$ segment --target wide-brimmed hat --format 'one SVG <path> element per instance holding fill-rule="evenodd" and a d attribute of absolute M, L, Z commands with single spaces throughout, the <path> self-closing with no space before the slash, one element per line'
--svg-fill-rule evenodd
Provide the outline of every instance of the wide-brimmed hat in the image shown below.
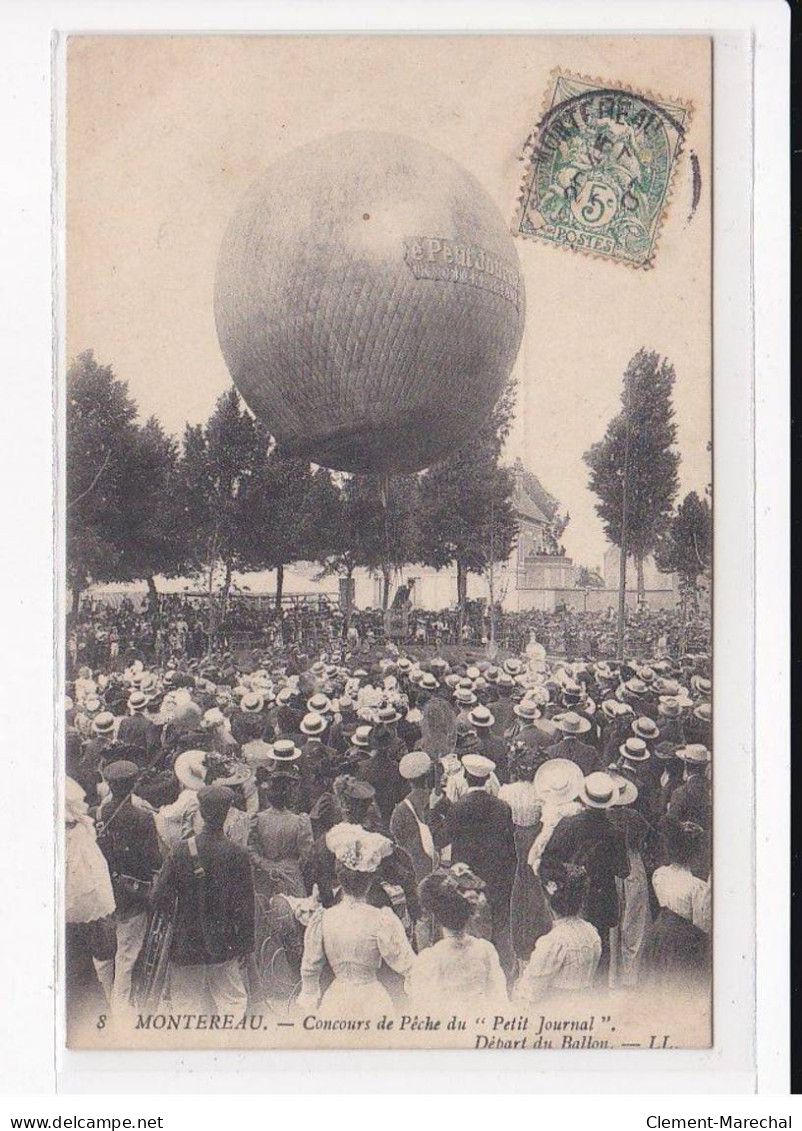
<path fill-rule="evenodd" d="M 279 739 L 273 743 L 270 758 L 276 763 L 290 763 L 295 761 L 301 757 L 301 751 L 291 739 Z"/>
<path fill-rule="evenodd" d="M 504 670 L 513 677 L 519 675 L 523 666 L 520 660 L 513 658 L 509 658 L 503 662 Z"/>
<path fill-rule="evenodd" d="M 205 786 L 206 764 L 207 752 L 196 749 L 192 749 L 183 752 L 177 756 L 174 765 L 174 772 L 177 779 L 184 787 L 196 792 Z"/>
<path fill-rule="evenodd" d="M 702 696 L 706 696 L 710 695 L 712 688 L 711 680 L 698 675 L 691 676 L 690 685 L 692 690 Z"/>
<path fill-rule="evenodd" d="M 522 701 L 513 707 L 513 713 L 520 718 L 526 721 L 535 721 L 541 717 L 541 712 L 535 702 L 530 699 L 522 699 Z"/>
<path fill-rule="evenodd" d="M 615 800 L 615 806 L 625 806 L 633 804 L 637 800 L 639 792 L 637 785 L 623 775 L 611 772 L 610 776 L 616 784 L 618 791 Z"/>
<path fill-rule="evenodd" d="M 631 762 L 645 762 L 651 756 L 644 740 L 637 737 L 628 737 L 624 743 L 618 749 L 621 756 Z"/>
<path fill-rule="evenodd" d="M 634 720 L 631 726 L 632 731 L 635 736 L 650 742 L 656 741 L 660 735 L 660 731 L 655 722 L 649 716 L 643 716 Z"/>
<path fill-rule="evenodd" d="M 257 691 L 247 691 L 242 696 L 240 703 L 240 709 L 246 713 L 258 713 L 263 710 L 265 701 L 262 693 Z"/>
<path fill-rule="evenodd" d="M 648 692 L 647 684 L 641 678 L 630 678 L 623 686 L 624 692 L 636 696 L 642 696 Z"/>
<path fill-rule="evenodd" d="M 300 729 L 302 733 L 309 736 L 318 737 L 325 733 L 328 723 L 326 719 L 318 713 L 311 712 L 304 716 L 300 725 Z"/>
<path fill-rule="evenodd" d="M 601 710 L 605 717 L 613 721 L 630 710 L 622 703 L 615 699 L 606 699 L 601 704 Z"/>
<path fill-rule="evenodd" d="M 701 744 L 689 744 L 676 750 L 675 756 L 687 764 L 699 765 L 708 764 L 711 760 L 711 753 L 705 745 Z"/>
<path fill-rule="evenodd" d="M 700 721 L 707 723 L 712 723 L 712 705 L 708 702 L 703 702 L 694 708 L 693 713 L 694 717 Z"/>
<path fill-rule="evenodd" d="M 660 714 L 666 718 L 676 718 L 680 717 L 682 710 L 679 699 L 673 696 L 660 696 L 658 703 L 658 710 Z"/>
<path fill-rule="evenodd" d="M 236 762 L 227 764 L 227 772 L 222 776 L 215 778 L 214 784 L 230 787 L 240 786 L 252 779 L 253 773 L 250 766 L 241 762 Z"/>
<path fill-rule="evenodd" d="M 587 733 L 591 728 L 591 723 L 587 718 L 574 712 L 564 712 L 553 717 L 552 721 L 559 731 L 567 735 L 576 735 Z"/>
<path fill-rule="evenodd" d="M 439 683 L 436 677 L 430 672 L 423 672 L 420 677 L 418 684 L 420 689 L 426 691 L 437 691 L 439 687 Z"/>
<path fill-rule="evenodd" d="M 656 673 L 652 667 L 648 665 L 644 665 L 637 669 L 637 677 L 643 682 L 647 684 L 652 683 L 655 678 Z"/>
<path fill-rule="evenodd" d="M 598 771 L 584 777 L 580 786 L 579 798 L 586 807 L 598 809 L 608 809 L 616 805 L 619 793 L 619 789 L 616 781 L 609 773 Z"/>
<path fill-rule="evenodd" d="M 546 761 L 539 766 L 534 777 L 534 785 L 538 794 L 545 800 L 561 803 L 573 801 L 579 796 L 583 778 L 582 772 L 577 764 L 567 759 L 554 758 Z"/>
<path fill-rule="evenodd" d="M 454 700 L 461 706 L 473 706 L 478 702 L 477 698 L 471 690 L 461 687 L 457 687 L 454 693 Z"/>
<path fill-rule="evenodd" d="M 469 719 L 472 725 L 478 728 L 486 729 L 492 727 L 495 722 L 495 717 L 487 707 L 480 704 L 472 709 L 469 714 Z"/>
<path fill-rule="evenodd" d="M 375 713 L 376 723 L 387 726 L 400 720 L 401 716 L 393 705 L 386 705 L 378 708 Z"/>

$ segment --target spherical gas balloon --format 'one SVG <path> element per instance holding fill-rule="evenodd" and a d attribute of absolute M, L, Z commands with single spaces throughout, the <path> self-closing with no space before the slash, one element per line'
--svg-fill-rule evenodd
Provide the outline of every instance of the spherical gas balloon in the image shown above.
<path fill-rule="evenodd" d="M 514 242 L 495 204 L 474 177 L 443 153 L 409 138 L 379 133 L 350 133 L 330 137 L 287 154 L 256 181 L 229 223 L 219 254 L 215 290 L 215 316 L 220 345 L 233 380 L 250 408 L 289 453 L 334 469 L 381 474 L 412 472 L 448 457 L 485 422 L 515 363 L 524 324 L 525 292 Z"/>

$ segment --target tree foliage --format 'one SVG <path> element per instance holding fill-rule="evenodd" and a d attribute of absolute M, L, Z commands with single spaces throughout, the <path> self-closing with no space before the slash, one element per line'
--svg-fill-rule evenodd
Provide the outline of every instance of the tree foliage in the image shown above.
<path fill-rule="evenodd" d="M 700 577 L 709 574 L 712 562 L 712 514 L 709 499 L 699 497 L 696 492 L 689 492 L 681 502 L 666 531 L 657 544 L 655 555 L 656 564 L 661 571 L 677 573 L 680 579 L 680 585 L 690 589 L 696 589 Z"/>
<path fill-rule="evenodd" d="M 589 486 L 599 499 L 596 508 L 608 540 L 621 547 L 625 480 L 627 484 L 626 510 L 628 554 L 635 558 L 639 572 L 639 589 L 642 583 L 642 564 L 668 526 L 679 485 L 678 475 L 679 455 L 675 449 L 676 435 L 672 397 L 675 374 L 673 365 L 653 351 L 642 348 L 631 359 L 624 374 L 622 394 L 622 410 L 609 422 L 603 439 L 592 446 L 583 457 L 590 471 Z"/>
<path fill-rule="evenodd" d="M 420 481 L 421 530 L 420 559 L 424 564 L 438 568 L 457 564 L 458 603 L 463 609 L 467 595 L 467 576 L 469 572 L 484 573 L 492 562 L 505 561 L 511 553 L 518 531 L 514 505 L 514 477 L 511 470 L 500 465 L 501 452 L 513 421 L 515 396 L 515 385 L 510 382 L 485 425 L 477 430 L 477 436 L 450 458 L 425 472 Z"/>

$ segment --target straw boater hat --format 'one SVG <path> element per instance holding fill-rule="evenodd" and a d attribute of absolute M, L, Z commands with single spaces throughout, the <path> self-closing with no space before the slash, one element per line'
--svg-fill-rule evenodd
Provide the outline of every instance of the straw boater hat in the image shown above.
<path fill-rule="evenodd" d="M 649 742 L 654 742 L 659 739 L 660 733 L 659 729 L 654 721 L 646 715 L 635 720 L 631 726 L 632 731 L 635 736 Z"/>
<path fill-rule="evenodd" d="M 611 771 L 610 776 L 616 784 L 618 791 L 615 801 L 615 806 L 625 806 L 633 804 L 637 800 L 639 792 L 636 784 L 622 775 L 616 773 Z"/>
<path fill-rule="evenodd" d="M 583 773 L 577 764 L 567 759 L 555 758 L 548 760 L 540 765 L 535 774 L 534 785 L 538 794 L 543 800 L 559 804 L 573 801 L 579 796 L 583 780 Z"/>
<path fill-rule="evenodd" d="M 321 715 L 314 712 L 311 712 L 305 715 L 300 725 L 300 729 L 303 734 L 313 737 L 319 737 L 326 731 L 328 724 L 327 720 Z"/>
<path fill-rule="evenodd" d="M 615 699 L 606 699 L 601 704 L 601 710 L 607 719 L 614 720 L 629 712 L 631 708 Z"/>
<path fill-rule="evenodd" d="M 583 778 L 580 788 L 579 798 L 586 807 L 597 809 L 608 809 L 616 805 L 619 794 L 619 789 L 616 781 L 609 773 L 601 772 L 595 772 Z"/>
<path fill-rule="evenodd" d="M 690 744 L 679 748 L 675 752 L 675 756 L 687 764 L 696 765 L 708 764 L 711 760 L 711 754 L 707 747 L 702 744 Z"/>
<path fill-rule="evenodd" d="M 176 759 L 174 765 L 174 772 L 177 779 L 184 788 L 197 792 L 205 785 L 206 765 L 207 752 L 197 749 L 184 751 Z"/>
<path fill-rule="evenodd" d="M 356 728 L 351 740 L 352 745 L 361 748 L 368 749 L 370 746 L 370 737 L 372 729 L 372 725 L 361 725 Z"/>
<path fill-rule="evenodd" d="M 701 696 L 709 696 L 712 689 L 712 685 L 710 680 L 701 676 L 696 675 L 691 677 L 690 684 L 692 690 Z"/>
<path fill-rule="evenodd" d="M 659 714 L 666 718 L 672 719 L 681 717 L 682 709 L 679 700 L 675 697 L 666 695 L 660 697 L 658 703 L 658 708 Z"/>
<path fill-rule="evenodd" d="M 115 726 L 115 719 L 111 712 L 106 711 L 102 711 L 94 717 L 92 725 L 93 732 L 98 735 L 108 735 L 113 733 Z"/>
<path fill-rule="evenodd" d="M 530 699 L 523 699 L 520 703 L 513 707 L 513 713 L 520 718 L 526 721 L 535 721 L 541 717 L 541 713 L 535 702 Z"/>
<path fill-rule="evenodd" d="M 437 691 L 439 684 L 437 678 L 430 672 L 423 672 L 419 681 L 419 686 L 421 690 L 428 691 Z"/>
<path fill-rule="evenodd" d="M 474 706 L 478 701 L 474 693 L 469 689 L 458 687 L 454 693 L 454 698 L 457 703 L 462 706 Z"/>
<path fill-rule="evenodd" d="M 498 682 L 500 675 L 499 667 L 494 666 L 489 666 L 485 671 L 485 678 L 488 683 L 494 684 Z"/>
<path fill-rule="evenodd" d="M 472 725 L 478 728 L 486 729 L 492 727 L 495 722 L 495 718 L 488 708 L 480 704 L 474 707 L 469 714 L 469 720 Z"/>
<path fill-rule="evenodd" d="M 289 764 L 299 759 L 302 753 L 292 740 L 286 739 L 280 739 L 273 743 L 270 757 L 275 764 Z"/>
<path fill-rule="evenodd" d="M 520 660 L 514 658 L 505 659 L 503 666 L 505 671 L 510 675 L 514 677 L 520 674 L 522 670 L 522 664 Z"/>
<path fill-rule="evenodd" d="M 83 712 L 88 715 L 91 715 L 101 711 L 102 705 L 101 699 L 95 694 L 91 694 L 84 697 L 82 704 Z"/>
<path fill-rule="evenodd" d="M 149 702 L 149 697 L 140 690 L 132 692 L 127 701 L 127 706 L 132 713 L 137 713 L 145 710 Z"/>
<path fill-rule="evenodd" d="M 398 768 L 401 777 L 407 780 L 413 780 L 422 777 L 427 774 L 432 767 L 433 763 L 429 755 L 423 751 L 415 751 L 405 754 L 400 760 Z"/>
<path fill-rule="evenodd" d="M 573 712 L 565 712 L 556 716 L 551 720 L 554 724 L 563 734 L 571 736 L 579 735 L 588 732 L 591 728 L 591 722 L 583 716 Z"/>
<path fill-rule="evenodd" d="M 240 701 L 240 709 L 246 713 L 260 713 L 264 707 L 264 697 L 262 693 L 257 691 L 247 691 L 242 697 Z"/>
<path fill-rule="evenodd" d="M 401 716 L 392 704 L 378 708 L 376 712 L 376 719 L 377 723 L 387 726 L 400 720 Z"/>
<path fill-rule="evenodd" d="M 329 697 L 321 692 L 312 695 L 306 702 L 307 711 L 314 714 L 323 715 L 331 712 L 331 703 Z"/>
<path fill-rule="evenodd" d="M 619 753 L 626 761 L 641 763 L 649 760 L 650 754 L 645 741 L 636 737 L 628 737 L 624 743 L 619 748 Z"/>

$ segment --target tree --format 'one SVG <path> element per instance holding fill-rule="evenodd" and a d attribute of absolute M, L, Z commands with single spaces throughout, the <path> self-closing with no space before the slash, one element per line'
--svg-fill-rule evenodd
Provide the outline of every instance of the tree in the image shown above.
<path fill-rule="evenodd" d="M 216 616 L 215 595 L 219 581 L 221 613 L 225 613 L 233 572 L 247 556 L 247 541 L 243 532 L 243 524 L 247 516 L 244 500 L 251 481 L 265 456 L 264 446 L 253 419 L 244 407 L 234 387 L 219 397 L 214 411 L 205 425 L 187 425 L 184 436 L 179 490 L 188 536 L 187 556 L 191 567 L 206 576 L 210 610 L 210 637 L 216 637 Z"/>
<path fill-rule="evenodd" d="M 241 495 L 241 565 L 247 569 L 267 569 L 276 571 L 276 606 L 281 609 L 285 566 L 299 560 L 318 560 L 324 551 L 328 518 L 327 511 L 337 494 L 329 472 L 323 469 L 313 472 L 311 465 L 306 461 L 287 456 L 258 425 L 258 450 L 254 472 Z"/>
<path fill-rule="evenodd" d="M 136 405 L 128 393 L 127 384 L 115 377 L 111 366 L 99 366 L 90 350 L 80 354 L 69 367 L 67 375 L 66 434 L 67 455 L 66 522 L 66 551 L 67 579 L 72 591 L 73 612 L 77 612 L 81 594 L 89 582 L 116 578 L 123 570 L 123 549 L 127 542 L 125 528 L 125 510 L 128 498 L 127 481 L 135 469 L 137 444 Z"/>
<path fill-rule="evenodd" d="M 631 554 L 636 562 L 638 599 L 644 598 L 643 561 L 653 550 L 668 524 L 678 489 L 679 454 L 675 451 L 676 433 L 672 396 L 675 374 L 673 365 L 653 351 L 642 348 L 631 359 L 624 374 L 621 412 L 610 421 L 603 439 L 592 446 L 582 457 L 590 470 L 589 486 L 599 499 L 596 510 L 602 521 L 607 538 L 622 550 L 622 585 L 625 590 L 626 558 Z"/>
<path fill-rule="evenodd" d="M 421 531 L 420 560 L 426 565 L 441 568 L 455 564 L 457 571 L 457 597 L 461 631 L 465 613 L 468 573 L 486 573 L 494 563 L 507 560 L 512 550 L 518 530 L 514 504 L 514 477 L 511 471 L 500 464 L 500 455 L 513 420 L 515 397 L 515 385 L 510 382 L 485 425 L 471 442 L 465 445 L 452 457 L 426 471 L 421 478 L 420 527 Z"/>
<path fill-rule="evenodd" d="M 143 579 L 147 582 L 151 599 L 155 603 L 157 596 L 156 575 L 177 576 L 187 569 L 189 550 L 189 531 L 179 489 L 181 479 L 178 443 L 168 435 L 155 417 L 151 417 L 137 431 L 133 461 L 125 483 L 118 574 L 124 580 Z"/>
<path fill-rule="evenodd" d="M 666 531 L 657 544 L 655 555 L 656 564 L 661 571 L 678 574 L 683 612 L 687 613 L 688 605 L 697 602 L 700 576 L 709 576 L 712 563 L 713 528 L 711 507 L 707 498 L 700 498 L 696 492 L 689 492 L 681 502 Z"/>

